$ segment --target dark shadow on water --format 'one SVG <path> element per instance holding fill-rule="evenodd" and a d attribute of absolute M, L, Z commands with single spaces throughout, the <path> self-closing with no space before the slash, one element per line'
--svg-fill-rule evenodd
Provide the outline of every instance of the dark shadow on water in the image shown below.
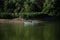
<path fill-rule="evenodd" d="M 55 40 L 60 40 L 60 22 L 58 22 L 57 24 L 56 22 L 55 29 Z"/>

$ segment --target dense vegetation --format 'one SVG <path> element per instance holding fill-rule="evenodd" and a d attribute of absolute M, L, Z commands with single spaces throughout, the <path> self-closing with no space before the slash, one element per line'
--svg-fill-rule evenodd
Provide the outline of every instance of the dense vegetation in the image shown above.
<path fill-rule="evenodd" d="M 12 18 L 21 17 L 19 16 L 24 17 L 22 16 L 27 17 L 29 17 L 27 18 L 32 17 L 32 19 L 34 14 L 35 16 L 36 18 L 36 15 L 40 14 L 38 15 L 45 14 L 53 16 L 59 16 L 60 14 L 60 5 L 58 5 L 60 2 L 59 0 L 0 0 L 0 18 Z M 31 14 L 32 14 L 32 15 L 31 16 Z"/>

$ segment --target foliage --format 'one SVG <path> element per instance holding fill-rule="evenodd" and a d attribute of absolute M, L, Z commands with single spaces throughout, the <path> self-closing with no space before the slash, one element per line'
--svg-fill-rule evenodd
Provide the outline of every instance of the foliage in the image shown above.
<path fill-rule="evenodd" d="M 19 17 L 18 16 L 16 13 L 14 16 L 14 13 L 0 13 L 0 18 L 5 19 L 11 19 Z"/>
<path fill-rule="evenodd" d="M 22 13 L 28 13 L 26 14 L 27 15 L 27 18 L 29 16 L 29 17 L 32 16 L 31 13 L 34 15 L 35 12 L 38 12 L 40 14 L 42 13 L 42 14 L 48 14 L 48 15 L 52 15 L 52 16 L 59 16 L 60 15 L 60 11 L 59 10 L 60 10 L 60 6 L 58 5 L 60 2 L 59 0 L 0 0 L 0 13 L 1 15 L 0 16 L 8 15 L 9 14 L 10 15 L 11 14 L 12 17 L 12 12 L 15 16 L 20 16 L 20 14 L 22 14 Z M 7 13 L 7 14 L 3 14 L 3 13 Z M 17 15 L 14 14 L 17 13 Z M 9 13 L 11 13 L 9 14 Z M 36 13 L 36 14 L 38 14 Z M 23 14 L 25 16 L 25 15 Z M 33 12 L 33 13 L 32 12 Z M 2 14 L 1 13 L 2 13 Z M 29 13 L 30 13 L 30 14 Z M 29 14 L 29 15 L 28 15 Z"/>

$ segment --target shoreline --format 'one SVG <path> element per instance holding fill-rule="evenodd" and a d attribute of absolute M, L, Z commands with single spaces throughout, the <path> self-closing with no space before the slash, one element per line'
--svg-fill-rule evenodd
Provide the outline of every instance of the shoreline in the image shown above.
<path fill-rule="evenodd" d="M 35 20 L 28 19 L 28 20 L 16 18 L 17 19 L 0 19 L 0 24 L 7 23 L 19 23 L 30 22 L 43 22 L 45 21 Z"/>
<path fill-rule="evenodd" d="M 23 20 L 11 19 L 0 19 L 0 24 L 7 23 L 23 23 Z"/>
<path fill-rule="evenodd" d="M 41 22 L 39 23 L 46 22 L 50 22 L 59 21 L 59 20 L 54 18 L 50 18 L 40 19 L 26 19 L 20 18 L 16 18 L 14 19 L 0 19 L 0 24 L 3 23 L 19 23 L 30 22 Z"/>

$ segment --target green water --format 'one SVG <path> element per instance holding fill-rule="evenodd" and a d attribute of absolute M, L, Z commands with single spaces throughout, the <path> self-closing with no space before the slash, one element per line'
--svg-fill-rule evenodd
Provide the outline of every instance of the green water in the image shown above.
<path fill-rule="evenodd" d="M 60 32 L 59 29 L 60 31 L 59 23 L 57 22 L 46 22 L 48 23 L 43 23 L 35 24 L 34 26 L 30 25 L 27 27 L 24 26 L 24 24 L 0 24 L 0 40 L 60 40 L 59 37 L 60 39 L 60 34 L 59 36 Z"/>

